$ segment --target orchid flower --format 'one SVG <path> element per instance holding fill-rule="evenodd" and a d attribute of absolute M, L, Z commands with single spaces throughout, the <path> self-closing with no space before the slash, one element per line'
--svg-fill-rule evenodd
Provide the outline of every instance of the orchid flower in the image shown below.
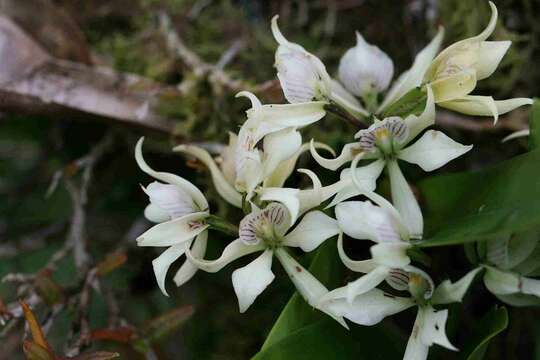
<path fill-rule="evenodd" d="M 166 275 L 172 263 L 187 251 L 191 251 L 194 256 L 203 257 L 206 250 L 208 226 L 204 220 L 209 216 L 208 203 L 202 192 L 190 182 L 179 176 L 169 173 L 156 171 L 149 167 L 145 161 L 142 154 L 143 137 L 137 143 L 135 150 L 135 157 L 138 165 L 145 173 L 162 182 L 154 181 L 142 190 L 149 196 L 150 203 L 146 208 L 144 214 L 147 219 L 157 224 L 137 238 L 137 246 L 168 247 L 161 255 L 152 261 L 155 276 L 159 287 L 164 294 L 168 296 L 165 286 Z M 175 285 L 180 286 L 192 278 L 198 269 L 191 262 L 185 261 L 174 277 Z"/>
<path fill-rule="evenodd" d="M 371 105 L 374 97 L 376 101 L 377 94 L 382 92 L 387 89 L 393 76 L 394 70 L 394 66 L 392 60 L 381 50 L 376 46 L 367 43 L 359 32 L 356 32 L 357 45 L 345 52 L 340 61 L 338 71 L 340 80 L 348 91 L 354 95 L 362 98 L 366 105 Z"/>
<path fill-rule="evenodd" d="M 496 101 L 490 96 L 468 95 L 475 89 L 477 82 L 488 77 L 495 71 L 511 44 L 511 41 L 485 41 L 493 32 L 497 22 L 497 9 L 494 3 L 490 2 L 492 14 L 488 25 L 479 35 L 456 42 L 441 52 L 433 61 L 424 75 L 424 83 L 429 83 L 433 90 L 436 103 L 440 106 L 469 115 L 493 116 L 496 123 L 499 115 L 503 114 L 523 105 L 532 104 L 532 99 L 526 98 L 518 98 Z"/>
<path fill-rule="evenodd" d="M 349 285 L 333 290 L 321 299 L 321 306 L 327 309 L 335 316 L 341 316 L 357 324 L 368 326 L 377 324 L 384 318 L 405 310 L 416 305 L 419 309 L 404 355 L 404 360 L 420 360 L 427 359 L 429 349 L 434 343 L 451 350 L 458 351 L 448 340 L 445 332 L 448 310 L 436 310 L 434 306 L 457 302 L 461 302 L 463 297 L 476 275 L 481 270 L 477 268 L 471 271 L 455 283 L 446 280 L 435 288 L 431 279 L 428 274 L 418 269 L 411 267 L 410 271 L 395 269 L 387 282 L 396 290 L 407 291 L 412 295 L 408 297 L 399 297 L 375 288 L 369 290 L 356 293 L 352 299 L 348 299 Z"/>
<path fill-rule="evenodd" d="M 291 230 L 293 226 L 290 215 L 285 207 L 278 203 L 271 203 L 262 209 L 252 204 L 252 212 L 244 217 L 239 226 L 239 237 L 226 246 L 221 256 L 215 260 L 206 260 L 193 256 L 188 250 L 187 255 L 190 261 L 202 270 L 209 272 L 217 272 L 231 262 L 246 255 L 257 252 L 263 252 L 260 256 L 247 265 L 234 271 L 232 275 L 233 286 L 238 299 L 240 312 L 245 312 L 272 281 L 275 277 L 271 269 L 273 255 L 275 254 L 291 278 L 300 293 L 310 305 L 316 306 L 320 297 L 329 291 L 321 284 L 306 270 L 297 263 L 287 252 L 286 247 L 298 247 L 307 252 L 314 250 L 325 240 L 338 234 L 339 229 L 335 220 L 320 211 L 313 211 L 306 214 L 300 222 Z"/>
<path fill-rule="evenodd" d="M 423 231 L 423 220 L 421 210 L 411 189 L 403 175 L 398 164 L 398 159 L 419 165 L 424 171 L 433 171 L 469 151 L 473 147 L 460 144 L 451 139 L 441 132 L 433 130 L 426 131 L 413 145 L 408 144 L 426 128 L 434 123 L 435 115 L 435 109 L 432 91 L 427 86 L 428 94 L 426 106 L 422 114 L 418 116 L 412 114 L 403 119 L 399 117 L 389 117 L 381 121 L 377 120 L 368 129 L 360 130 L 355 136 L 359 141 L 345 145 L 340 155 L 334 159 L 328 159 L 321 157 L 313 146 L 310 153 L 320 165 L 328 169 L 335 170 L 343 164 L 352 160 L 351 169 L 356 169 L 357 163 L 363 159 L 373 159 L 377 165 L 371 165 L 378 168 L 386 167 L 389 175 L 393 201 L 398 211 L 404 219 L 412 238 L 421 238 Z"/>
<path fill-rule="evenodd" d="M 277 23 L 278 15 L 273 17 L 271 26 L 273 35 L 279 45 L 276 51 L 275 58 L 275 65 L 278 73 L 277 75 L 284 93 L 285 97 L 289 103 L 306 103 L 316 100 L 325 102 L 327 104 L 334 103 L 343 108 L 353 115 L 360 118 L 370 115 L 360 104 L 357 99 L 344 88 L 341 84 L 330 77 L 322 61 L 299 45 L 289 41 L 284 37 L 279 28 Z"/>
<path fill-rule="evenodd" d="M 539 276 L 540 261 L 538 255 L 540 252 L 540 244 L 536 230 L 523 233 L 502 235 L 490 240 L 485 243 L 485 263 L 481 266 L 486 270 L 483 279 L 487 289 L 502 301 L 514 306 L 527 306 L 540 304 L 540 281 L 529 276 Z"/>
<path fill-rule="evenodd" d="M 321 119 L 325 114 L 323 102 L 311 102 L 303 104 L 262 105 L 255 95 L 249 92 L 244 91 L 236 95 L 248 97 L 253 107 L 247 111 L 248 118 L 241 128 L 238 135 L 231 134 L 229 144 L 225 149 L 221 169 L 217 165 L 214 159 L 202 148 L 190 145 L 181 145 L 174 148 L 175 151 L 187 153 L 202 161 L 210 170 L 215 187 L 221 196 L 228 202 L 237 207 L 242 207 L 242 193 L 248 194 L 247 199 L 250 199 L 256 187 L 262 182 L 267 180 L 272 185 L 281 186 L 292 171 L 300 154 L 307 149 L 301 142 L 301 136 L 297 129 L 311 124 Z M 257 146 L 262 140 L 263 150 L 259 150 Z"/>

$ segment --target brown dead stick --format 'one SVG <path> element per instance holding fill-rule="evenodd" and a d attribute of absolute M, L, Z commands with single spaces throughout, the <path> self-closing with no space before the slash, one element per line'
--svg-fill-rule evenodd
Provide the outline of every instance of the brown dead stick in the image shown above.
<path fill-rule="evenodd" d="M 158 114 L 157 109 L 161 97 L 181 97 L 181 92 L 174 88 L 168 87 L 135 75 L 119 73 L 107 68 L 100 68 L 54 58 L 45 51 L 16 24 L 8 18 L 0 15 L 0 111 L 30 114 L 48 115 L 53 117 L 98 118 L 170 133 L 172 126 L 172 121 Z"/>

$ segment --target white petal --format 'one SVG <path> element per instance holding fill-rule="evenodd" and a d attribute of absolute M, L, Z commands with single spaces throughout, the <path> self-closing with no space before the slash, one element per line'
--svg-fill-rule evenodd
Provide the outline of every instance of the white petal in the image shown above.
<path fill-rule="evenodd" d="M 540 297 L 540 280 L 526 277 L 521 277 L 521 289 L 523 294 L 529 295 L 533 295 L 539 297 Z"/>
<path fill-rule="evenodd" d="M 304 143 L 296 153 L 292 157 L 287 160 L 282 162 L 274 171 L 272 174 L 265 179 L 263 183 L 263 187 L 283 187 L 285 182 L 294 170 L 297 162 L 300 155 L 306 151 L 308 151 L 310 147 L 310 143 Z M 316 142 L 314 144 L 315 148 L 322 148 L 332 153 L 334 151 L 327 145 L 322 143 Z"/>
<path fill-rule="evenodd" d="M 282 204 L 286 207 L 289 212 L 290 216 L 290 222 L 289 226 L 295 223 L 300 213 L 300 201 L 298 197 L 300 190 L 291 188 L 263 188 L 260 194 L 260 199 L 263 201 L 271 201 L 278 202 Z"/>
<path fill-rule="evenodd" d="M 457 351 L 457 349 L 451 344 L 446 335 L 445 329 L 448 316 L 448 310 L 443 310 L 437 311 L 431 307 L 423 307 L 425 308 L 420 308 L 419 313 L 422 318 L 422 324 L 420 327 L 419 335 L 422 341 L 425 345 L 430 346 L 433 344 L 437 344 L 451 350 Z"/>
<path fill-rule="evenodd" d="M 264 176 L 265 178 L 271 174 L 282 162 L 287 160 L 294 156 L 295 154 L 300 148 L 302 144 L 302 139 L 300 133 L 293 128 L 288 128 L 265 136 L 263 146 L 264 151 L 263 166 Z"/>
<path fill-rule="evenodd" d="M 382 92 L 388 87 L 392 78 L 394 71 L 394 66 L 392 60 L 381 50 L 377 47 L 366 42 L 359 32 L 356 32 L 357 43 L 354 47 L 347 50 L 340 60 L 339 69 L 339 79 L 348 90 L 353 94 L 357 96 L 363 96 L 371 91 Z"/>
<path fill-rule="evenodd" d="M 362 260 L 354 260 L 348 257 L 345 252 L 343 248 L 343 233 L 339 233 L 338 240 L 338 253 L 340 258 L 345 266 L 351 270 L 357 272 L 368 273 L 375 269 L 377 266 L 376 262 L 372 259 Z"/>
<path fill-rule="evenodd" d="M 358 118 L 366 117 L 370 115 L 368 111 L 365 110 L 357 99 L 352 95 L 338 82 L 331 78 L 331 100 L 341 107 L 354 116 Z"/>
<path fill-rule="evenodd" d="M 335 211 L 337 220 L 341 229 L 349 236 L 358 239 L 368 239 L 375 242 L 398 242 L 401 240 L 396 225 L 396 221 L 390 213 L 385 209 L 374 205 L 368 201 L 346 201 L 337 205 Z"/>
<path fill-rule="evenodd" d="M 283 242 L 284 246 L 299 247 L 305 252 L 309 252 L 315 249 L 323 242 L 327 239 L 339 234 L 339 228 L 336 220 L 319 211 L 312 211 L 305 215 L 298 225 L 288 234 L 284 237 Z"/>
<path fill-rule="evenodd" d="M 190 195 L 199 208 L 199 210 L 204 210 L 208 209 L 208 203 L 202 192 L 190 182 L 179 176 L 170 173 L 162 172 L 158 172 L 149 167 L 145 161 L 142 154 L 142 145 L 145 137 L 141 137 L 136 144 L 135 153 L 135 158 L 138 165 L 141 169 L 143 171 L 149 175 L 163 182 L 178 186 L 179 187 Z"/>
<path fill-rule="evenodd" d="M 429 348 L 432 344 L 437 344 L 451 350 L 458 351 L 449 341 L 446 335 L 445 330 L 448 314 L 448 310 L 435 311 L 430 305 L 425 307 L 420 307 L 413 328 L 411 335 L 408 342 L 404 357 L 404 360 L 418 360 L 427 359 Z"/>
<path fill-rule="evenodd" d="M 468 115 L 479 116 L 493 116 L 496 123 L 498 116 L 504 114 L 524 105 L 531 105 L 534 101 L 529 98 L 516 98 L 504 100 L 495 100 L 491 97 L 485 96 L 476 96 L 468 95 L 461 98 L 437 104 L 442 107 Z"/>
<path fill-rule="evenodd" d="M 477 73 L 477 80 L 481 80 L 486 78 L 493 74 L 499 65 L 502 59 L 508 50 L 511 44 L 511 41 L 483 41 L 480 42 L 476 51 L 476 55 L 478 58 L 475 68 Z"/>
<path fill-rule="evenodd" d="M 174 276 L 173 280 L 178 287 L 182 285 L 191 279 L 195 274 L 198 270 L 198 268 L 186 259 Z M 197 236 L 192 245 L 191 252 L 192 255 L 197 258 L 203 258 L 206 251 L 207 243 L 208 231 L 204 231 Z"/>
<path fill-rule="evenodd" d="M 166 211 L 159 207 L 153 204 L 150 204 L 145 208 L 144 212 L 144 216 L 150 221 L 155 223 L 159 223 L 168 221 L 171 219 L 170 215 Z"/>
<path fill-rule="evenodd" d="M 512 272 L 502 271 L 493 267 L 488 266 L 484 266 L 486 270 L 483 280 L 486 287 L 490 292 L 496 295 L 508 295 L 517 293 L 521 292 L 521 286 L 520 275 Z"/>
<path fill-rule="evenodd" d="M 472 270 L 459 280 L 453 284 L 450 280 L 443 281 L 435 290 L 431 300 L 433 304 L 446 304 L 456 302 L 461 302 L 465 294 L 475 277 L 482 268 L 477 268 Z"/>
<path fill-rule="evenodd" d="M 273 281 L 275 277 L 271 269 L 273 253 L 272 250 L 265 250 L 259 257 L 247 265 L 234 271 L 232 277 L 233 286 L 238 299 L 240 313 L 245 312 L 253 303 L 259 294 L 261 294 L 268 285 Z"/>
<path fill-rule="evenodd" d="M 317 163 L 321 166 L 327 169 L 335 171 L 340 167 L 346 163 L 351 161 L 355 154 L 359 152 L 358 145 L 357 143 L 346 144 L 342 149 L 340 155 L 336 158 L 332 159 L 328 159 L 320 156 L 315 148 L 313 139 L 311 141 L 310 146 L 310 151 L 312 156 Z"/>
<path fill-rule="evenodd" d="M 173 151 L 177 151 L 186 153 L 192 155 L 202 162 L 209 168 L 215 188 L 222 197 L 233 206 L 241 207 L 241 196 L 226 179 L 214 160 L 206 150 L 192 145 L 181 145 L 174 148 Z"/>
<path fill-rule="evenodd" d="M 169 246 L 178 244 L 184 242 L 193 238 L 209 227 L 202 221 L 208 216 L 208 212 L 200 212 L 187 215 L 177 219 L 155 225 L 137 238 L 137 246 Z"/>
<path fill-rule="evenodd" d="M 186 255 L 190 261 L 200 269 L 209 272 L 214 273 L 220 270 L 231 262 L 245 255 L 263 250 L 265 246 L 261 244 L 255 245 L 248 245 L 239 239 L 237 239 L 227 245 L 219 258 L 215 260 L 207 260 L 196 258 L 192 255 L 191 251 L 186 251 Z"/>
<path fill-rule="evenodd" d="M 477 82 L 476 74 L 475 70 L 467 68 L 459 72 L 437 78 L 430 82 L 430 85 L 433 91 L 435 101 L 437 104 L 461 98 L 467 95 L 475 89 Z"/>
<path fill-rule="evenodd" d="M 398 211 L 402 218 L 403 223 L 408 230 L 409 234 L 413 238 L 421 239 L 423 232 L 423 218 L 422 213 L 415 196 L 403 175 L 396 161 L 389 161 L 387 164 L 389 174 L 393 204 Z"/>
<path fill-rule="evenodd" d="M 151 203 L 166 211 L 171 219 L 179 218 L 190 213 L 196 212 L 195 205 L 190 195 L 181 188 L 175 185 L 160 183 L 156 181 L 151 183 L 146 188 L 142 188 L 149 197 Z"/>
<path fill-rule="evenodd" d="M 340 180 L 342 186 L 332 201 L 327 207 L 328 208 L 336 205 L 352 197 L 360 195 L 366 191 L 374 191 L 376 188 L 376 182 L 385 166 L 385 160 L 379 159 L 369 164 L 356 168 L 355 173 L 359 186 L 358 186 L 353 182 L 351 174 L 351 169 L 349 168 L 344 169 L 340 174 Z"/>
<path fill-rule="evenodd" d="M 181 244 L 174 245 L 170 247 L 166 250 L 158 257 L 152 261 L 155 276 L 159 287 L 162 292 L 165 296 L 169 296 L 166 290 L 165 283 L 166 275 L 172 263 L 177 260 L 180 256 L 184 254 L 186 247 L 190 245 L 186 243 L 179 243 Z"/>
<path fill-rule="evenodd" d="M 354 281 L 347 284 L 346 287 L 346 296 L 348 304 L 352 304 L 355 298 L 358 296 L 366 293 L 373 289 L 383 282 L 388 275 L 391 268 L 384 266 L 378 266 L 373 270 Z"/>
<path fill-rule="evenodd" d="M 425 171 L 433 171 L 443 166 L 452 160 L 464 154 L 472 149 L 472 145 L 463 145 L 453 140 L 440 131 L 433 130 L 429 130 L 417 141 L 412 145 L 400 151 L 397 158 L 419 165 Z"/>
<path fill-rule="evenodd" d="M 416 87 L 420 86 L 426 72 L 435 56 L 438 52 L 444 35 L 444 29 L 440 27 L 437 34 L 433 39 L 422 51 L 418 53 L 411 68 L 396 81 L 382 103 L 377 110 L 377 114 L 383 112 L 388 106 L 396 101 L 408 92 Z"/>
<path fill-rule="evenodd" d="M 307 303 L 316 308 L 328 314 L 346 328 L 348 328 L 341 316 L 334 314 L 320 304 L 320 299 L 329 292 L 326 287 L 321 283 L 308 271 L 300 265 L 297 261 L 292 258 L 284 248 L 278 248 L 275 253 L 287 273 L 294 284 L 297 290 Z"/>
<path fill-rule="evenodd" d="M 403 144 L 407 144 L 417 136 L 424 130 L 435 123 L 435 105 L 433 92 L 429 83 L 426 87 L 427 94 L 426 105 L 424 111 L 419 116 L 411 115 L 407 116 L 404 121 L 408 128 L 408 133 L 407 137 L 403 142 Z"/>
<path fill-rule="evenodd" d="M 237 148 L 236 159 L 237 160 L 236 167 L 236 175 L 235 187 L 239 192 L 247 194 L 247 200 L 251 199 L 255 188 L 264 180 L 264 166 L 261 157 L 261 152 L 257 149 L 248 150 Z"/>
<path fill-rule="evenodd" d="M 406 266 L 410 263 L 410 259 L 407 254 L 407 250 L 412 246 L 408 242 L 400 241 L 402 242 L 381 243 L 371 246 L 370 251 L 372 255 L 373 260 L 379 264 L 391 268 L 403 268 L 408 271 L 411 271 Z"/>
<path fill-rule="evenodd" d="M 341 297 L 332 298 L 328 298 L 324 304 L 331 311 L 338 316 L 342 316 L 357 324 L 367 326 L 375 325 L 385 318 L 405 310 L 414 305 L 414 300 L 410 298 L 396 297 L 386 293 L 378 289 L 372 289 L 372 290 L 356 297 L 351 305 L 346 299 Z"/>
<path fill-rule="evenodd" d="M 503 138 L 502 142 L 506 142 L 512 140 L 516 138 L 522 137 L 526 137 L 530 135 L 530 130 L 528 129 L 522 129 L 524 130 L 517 131 Z"/>

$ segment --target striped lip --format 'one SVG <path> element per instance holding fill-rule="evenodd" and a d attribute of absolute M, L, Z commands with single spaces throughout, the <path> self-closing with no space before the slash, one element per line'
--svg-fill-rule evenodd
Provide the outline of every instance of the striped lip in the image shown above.
<path fill-rule="evenodd" d="M 280 238 L 284 233 L 283 228 L 286 224 L 287 210 L 280 204 L 273 203 L 262 210 L 256 210 L 247 216 L 240 222 L 239 231 L 239 236 L 240 240 L 249 245 L 254 245 L 258 244 L 262 241 L 269 244 L 279 242 Z"/>
<path fill-rule="evenodd" d="M 386 154 L 395 150 L 395 145 L 402 145 L 408 134 L 408 128 L 404 121 L 399 117 L 389 117 L 370 126 L 368 129 L 359 131 L 355 137 L 359 139 L 359 144 L 361 149 L 367 152 L 371 152 L 379 150 Z"/>

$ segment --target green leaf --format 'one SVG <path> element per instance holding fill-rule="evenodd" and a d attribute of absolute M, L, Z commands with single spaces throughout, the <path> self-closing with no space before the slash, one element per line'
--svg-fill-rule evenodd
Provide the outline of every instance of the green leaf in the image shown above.
<path fill-rule="evenodd" d="M 477 324 L 470 337 L 470 341 L 467 342 L 461 353 L 461 358 L 469 360 L 479 360 L 483 359 L 488 347 L 490 340 L 504 330 L 505 330 L 508 325 L 508 315 L 505 307 L 495 307 L 486 314 Z"/>
<path fill-rule="evenodd" d="M 327 317 L 328 316 L 308 305 L 302 297 L 296 292 L 289 301 L 282 312 L 274 325 L 260 351 L 265 349 L 303 327 Z M 343 270 L 343 266 L 340 264 L 335 241 L 328 240 L 319 248 L 309 268 L 310 272 L 327 287 L 334 287 L 338 285 Z"/>
<path fill-rule="evenodd" d="M 327 317 L 300 329 L 267 347 L 256 355 L 252 360 L 304 360 L 331 359 L 336 360 L 359 359 L 401 359 L 405 348 L 403 339 L 388 331 L 383 324 L 371 327 L 363 327 L 355 326 L 351 331 L 347 331 L 332 319 Z"/>
<path fill-rule="evenodd" d="M 532 150 L 537 149 L 540 145 L 540 99 L 535 98 L 530 114 L 529 119 L 530 136 L 529 137 L 529 149 Z"/>
<path fill-rule="evenodd" d="M 419 115 L 424 110 L 427 98 L 427 93 L 423 91 L 418 87 L 413 89 L 408 92 L 402 97 L 388 107 L 386 111 L 382 114 L 381 118 L 385 118 L 391 116 L 398 116 L 404 118 L 411 114 Z"/>
<path fill-rule="evenodd" d="M 421 247 L 445 246 L 488 239 L 501 233 L 524 231 L 540 225 L 540 165 L 540 148 L 480 171 L 433 177 L 423 181 L 418 185 L 423 196 L 426 221 L 426 240 L 418 244 Z"/>

